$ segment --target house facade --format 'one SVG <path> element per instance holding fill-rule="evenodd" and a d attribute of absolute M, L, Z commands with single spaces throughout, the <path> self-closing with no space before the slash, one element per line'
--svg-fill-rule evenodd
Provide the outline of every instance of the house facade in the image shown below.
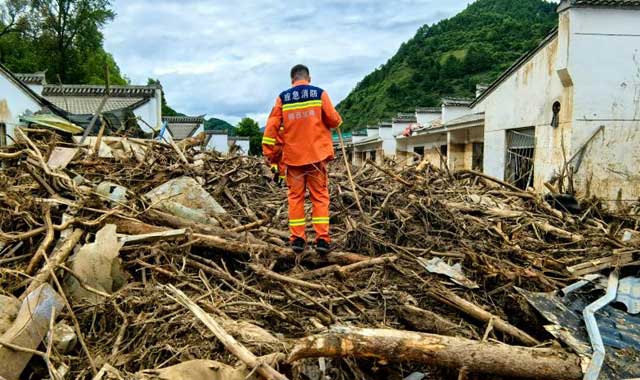
<path fill-rule="evenodd" d="M 558 8 L 560 25 L 538 47 L 521 58 L 472 103 L 472 113 L 484 112 L 484 172 L 522 187 L 532 187 L 540 191 L 562 171 L 572 170 L 577 192 L 582 195 L 593 194 L 606 199 L 637 199 L 640 195 L 640 42 L 640 3 L 633 1 L 563 0 Z"/>
<path fill-rule="evenodd" d="M 11 145 L 13 140 L 15 127 L 19 124 L 22 115 L 35 113 L 44 109 L 50 109 L 51 105 L 31 88 L 5 67 L 0 64 L 0 146 Z"/>
<path fill-rule="evenodd" d="M 162 87 L 158 85 L 138 86 L 128 85 L 130 86 L 110 86 L 108 98 L 101 111 L 108 112 L 128 109 L 132 111 L 135 116 L 137 124 L 144 133 L 157 135 L 162 127 Z M 104 86 L 90 85 L 55 85 L 45 84 L 42 88 L 42 97 L 61 109 L 71 114 L 78 115 L 92 115 L 97 112 L 105 97 L 106 90 Z"/>

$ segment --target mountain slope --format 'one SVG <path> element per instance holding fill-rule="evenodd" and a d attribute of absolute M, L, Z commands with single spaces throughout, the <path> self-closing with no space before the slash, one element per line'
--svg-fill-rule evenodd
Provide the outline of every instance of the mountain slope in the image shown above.
<path fill-rule="evenodd" d="M 236 133 L 236 127 L 223 120 L 215 118 L 210 118 L 205 121 L 205 129 L 208 130 L 226 130 L 230 133 L 228 134 L 234 136 Z"/>
<path fill-rule="evenodd" d="M 402 44 L 397 53 L 383 65 L 365 77 L 347 97 L 337 107 L 345 120 L 345 129 L 358 128 L 393 116 L 398 112 L 411 111 L 417 106 L 438 106 L 442 96 L 474 96 L 475 84 L 491 82 L 520 56 L 537 45 L 557 24 L 556 4 L 540 0 L 478 0 L 457 15 L 433 25 L 421 27 L 413 38 Z"/>

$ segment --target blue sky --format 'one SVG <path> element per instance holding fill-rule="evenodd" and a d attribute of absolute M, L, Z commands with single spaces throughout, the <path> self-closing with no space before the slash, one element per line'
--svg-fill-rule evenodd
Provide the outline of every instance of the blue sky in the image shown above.
<path fill-rule="evenodd" d="M 310 67 L 314 84 L 326 89 L 336 104 L 368 73 L 388 60 L 397 50 L 402 42 L 412 37 L 421 25 L 433 23 L 452 16 L 466 7 L 470 0 L 360 0 L 276 1 L 258 0 L 214 1 L 192 0 L 114 0 L 113 5 L 117 14 L 116 19 L 105 28 L 105 48 L 113 54 L 121 69 L 135 84 L 145 84 L 148 77 L 158 78 L 162 82 L 169 104 L 177 110 L 190 115 L 204 114 L 221 118 L 235 124 L 241 117 L 250 116 L 263 124 L 277 94 L 289 86 L 289 68 L 301 62 Z"/>

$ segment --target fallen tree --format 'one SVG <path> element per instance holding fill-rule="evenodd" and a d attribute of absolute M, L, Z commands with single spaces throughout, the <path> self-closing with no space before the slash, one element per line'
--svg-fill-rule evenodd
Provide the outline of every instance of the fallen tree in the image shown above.
<path fill-rule="evenodd" d="M 294 362 L 304 358 L 323 357 L 350 357 L 374 359 L 383 363 L 398 362 L 412 362 L 452 368 L 465 368 L 472 373 L 492 374 L 522 378 L 537 379 L 572 380 L 583 378 L 578 355 L 559 350 L 544 348 L 528 348 L 495 343 L 486 343 L 463 338 L 388 329 L 376 329 L 341 327 L 334 327 L 329 332 L 308 337 L 296 341 L 288 357 L 288 362 Z"/>

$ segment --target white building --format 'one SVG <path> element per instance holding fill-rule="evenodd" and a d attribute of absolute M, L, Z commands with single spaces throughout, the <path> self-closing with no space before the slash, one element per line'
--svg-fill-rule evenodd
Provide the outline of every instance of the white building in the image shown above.
<path fill-rule="evenodd" d="M 209 150 L 214 150 L 223 154 L 227 154 L 229 151 L 229 138 L 227 130 L 205 130 L 209 137 L 206 149 Z"/>
<path fill-rule="evenodd" d="M 234 147 L 232 146 L 237 146 L 238 149 L 240 154 L 247 155 L 249 154 L 250 146 L 250 137 L 232 136 L 233 137 L 228 137 L 228 143 L 230 151 Z"/>
<path fill-rule="evenodd" d="M 173 141 L 179 141 L 190 137 L 194 137 L 204 131 L 204 115 L 200 116 L 163 116 L 162 119 L 166 126 L 167 136 L 163 135 L 162 137 L 166 138 L 171 137 Z"/>
<path fill-rule="evenodd" d="M 158 85 L 138 86 L 110 86 L 109 97 L 102 109 L 102 112 L 107 112 L 130 109 L 136 117 L 138 125 L 144 133 L 159 133 L 162 126 L 161 102 L 162 96 L 162 87 Z M 106 87 L 95 85 L 59 85 L 43 84 L 41 95 L 48 101 L 63 110 L 75 115 L 92 115 L 96 113 L 105 96 Z"/>
<path fill-rule="evenodd" d="M 50 103 L 41 97 L 4 66 L 0 64 L 0 146 L 5 145 L 11 145 L 15 127 L 17 126 L 21 115 L 34 113 L 45 109 L 54 110 Z"/>
<path fill-rule="evenodd" d="M 637 1 L 615 0 L 563 0 L 558 8 L 560 25 L 536 48 L 521 58 L 495 81 L 472 103 L 473 113 L 484 112 L 484 171 L 488 174 L 508 181 L 522 187 L 532 186 L 539 191 L 544 191 L 544 185 L 562 171 L 566 159 L 573 169 L 577 192 L 584 194 L 593 194 L 613 201 L 620 194 L 623 199 L 637 199 L 640 195 L 640 64 L 640 8 Z"/>

